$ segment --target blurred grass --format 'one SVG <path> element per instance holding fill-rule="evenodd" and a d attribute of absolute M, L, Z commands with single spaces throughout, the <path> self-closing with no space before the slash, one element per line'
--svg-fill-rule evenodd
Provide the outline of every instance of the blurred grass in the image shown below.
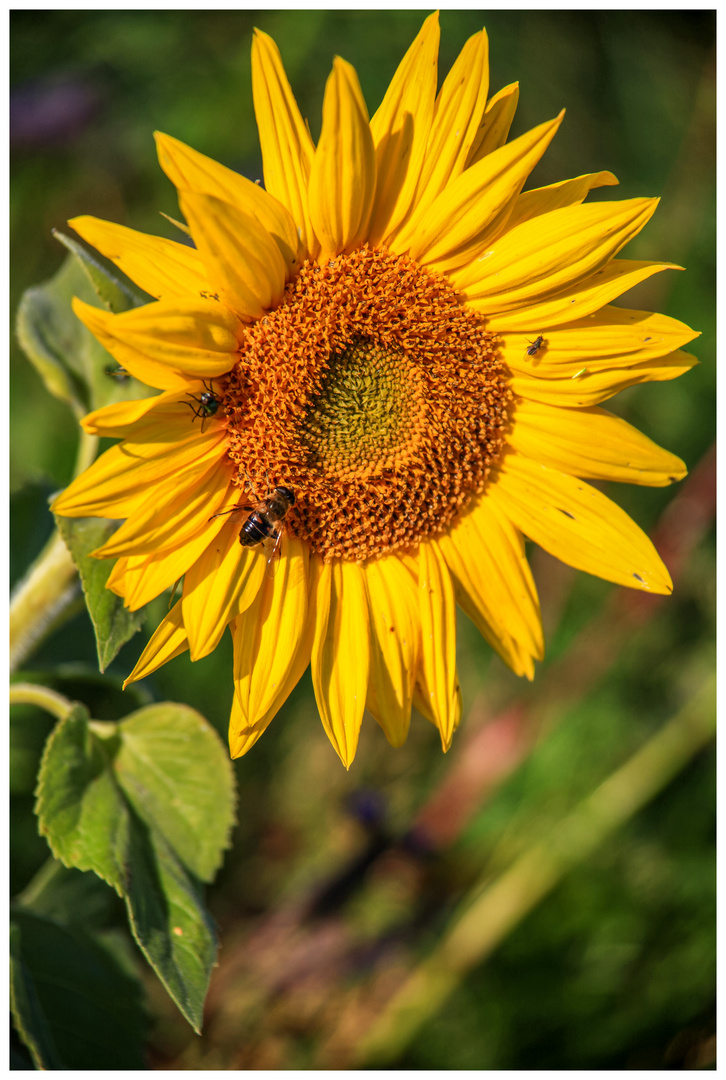
<path fill-rule="evenodd" d="M 173 233 L 158 211 L 178 215 L 173 189 L 156 164 L 151 132 L 166 131 L 254 179 L 262 174 L 251 97 L 249 50 L 253 25 L 275 37 L 302 110 L 317 137 L 324 85 L 334 53 L 356 65 L 371 114 L 424 16 L 416 11 L 41 11 L 11 14 L 11 310 L 25 288 L 54 274 L 64 255 L 49 233 L 75 214 L 89 213 L 164 236 Z M 398 1066 L 413 1068 L 646 1068 L 707 1066 L 713 995 L 713 753 L 704 751 L 659 798 L 562 884 L 481 969 L 472 973 Z M 706 11 L 499 11 L 487 14 L 493 91 L 517 79 L 521 86 L 513 136 L 567 108 L 564 124 L 529 187 L 607 167 L 622 181 L 594 198 L 663 197 L 656 215 L 624 255 L 677 262 L 688 271 L 657 275 L 618 303 L 671 314 L 704 332 L 690 347 L 702 364 L 678 381 L 632 388 L 609 406 L 695 467 L 715 436 L 715 344 L 714 13 Z M 264 1006 L 258 970 L 240 961 L 266 918 L 366 851 L 379 819 L 390 834 L 399 835 L 461 755 L 467 720 L 445 759 L 435 730 L 418 718 L 405 747 L 394 752 L 368 717 L 355 766 L 345 774 L 323 734 L 307 676 L 264 737 L 237 766 L 241 806 L 235 844 L 210 900 L 223 932 L 224 1002 L 216 1005 L 204 1040 L 191 1037 L 156 992 L 155 1063 L 183 1067 L 309 1068 L 318 1038 L 332 1026 L 329 1003 L 304 1010 L 294 996 L 287 1012 Z M 396 876 L 372 867 L 337 913 L 362 949 L 388 933 L 395 945 L 433 941 L 458 896 L 486 865 L 504 865 L 640 745 L 695 689 L 713 665 L 714 551 L 712 534 L 697 548 L 672 599 L 623 649 L 606 677 L 560 720 L 476 816 L 452 849 Z M 47 394 L 13 341 L 11 348 L 11 577 L 19 578 L 52 530 L 45 498 L 70 478 L 77 432 L 70 414 Z M 615 589 L 604 582 L 564 571 L 540 552 L 533 555 L 547 633 L 547 666 L 566 650 Z M 231 699 L 231 644 L 227 638 L 212 656 L 192 666 L 183 656 L 142 684 L 142 692 L 191 703 L 224 733 Z M 34 671 L 65 665 L 52 684 L 92 703 L 99 719 L 119 716 L 118 690 L 104 691 L 94 670 L 95 648 L 85 615 L 77 618 L 35 656 Z M 13 885 L 21 889 L 46 855 L 31 815 L 32 763 L 47 729 L 47 719 L 26 709 L 14 722 L 23 763 L 15 799 Z M 494 708 L 523 689 L 462 618 L 458 658 L 466 708 L 482 697 Z M 481 28 L 481 12 L 443 11 L 440 73 L 447 71 L 466 38 Z M 608 492 L 648 530 L 674 492 L 613 486 Z M 143 646 L 139 637 L 126 646 L 110 671 L 116 678 L 128 673 Z M 149 631 L 166 612 L 165 597 L 149 610 Z"/>

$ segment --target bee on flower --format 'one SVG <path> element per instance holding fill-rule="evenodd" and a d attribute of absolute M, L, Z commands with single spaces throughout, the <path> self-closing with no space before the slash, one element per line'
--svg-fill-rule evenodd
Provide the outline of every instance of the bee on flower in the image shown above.
<path fill-rule="evenodd" d="M 97 410 L 83 420 L 85 431 L 122 440 L 72 483 L 53 505 L 58 514 L 126 519 L 96 556 L 116 560 L 107 585 L 136 610 L 184 577 L 182 595 L 151 638 L 129 680 L 140 679 L 187 649 L 194 661 L 213 651 L 228 626 L 234 639 L 234 694 L 228 739 L 234 758 L 251 749 L 309 665 L 322 724 L 346 768 L 353 761 L 366 706 L 395 747 L 406 741 L 413 706 L 435 724 L 446 751 L 463 711 L 455 660 L 457 601 L 513 672 L 531 679 L 544 650 L 539 605 L 525 550 L 526 537 L 568 564 L 626 587 L 670 593 L 670 576 L 646 534 L 591 479 L 664 486 L 686 475 L 683 462 L 600 405 L 636 382 L 674 379 L 696 363 L 681 347 L 698 335 L 674 318 L 612 306 L 617 296 L 672 264 L 619 258 L 622 248 L 646 225 L 658 203 L 652 197 L 586 203 L 589 191 L 618 183 L 610 172 L 591 173 L 533 190 L 522 189 L 562 123 L 563 113 L 506 142 L 519 95 L 516 83 L 489 95 L 488 42 L 484 30 L 468 40 L 437 94 L 438 14 L 428 16 L 371 119 L 352 65 L 336 57 L 325 90 L 321 136 L 314 145 L 271 37 L 256 31 L 252 47 L 252 87 L 264 167 L 262 187 L 167 135 L 156 134 L 160 164 L 176 188 L 194 247 L 85 216 L 71 221 L 76 230 L 156 300 L 117 316 L 76 301 L 73 309 L 126 372 L 161 393 Z M 263 543 L 240 543 L 240 519 L 224 511 L 251 503 L 263 508 L 243 526 L 280 543 L 279 570 L 269 576 Z M 276 518 L 267 511 L 274 492 L 295 494 Z"/>

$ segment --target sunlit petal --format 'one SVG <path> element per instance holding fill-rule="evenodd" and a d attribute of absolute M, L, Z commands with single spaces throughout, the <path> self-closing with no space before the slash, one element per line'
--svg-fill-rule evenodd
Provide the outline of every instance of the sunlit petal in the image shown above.
<path fill-rule="evenodd" d="M 375 151 L 369 125 L 367 110 L 355 70 L 343 60 L 337 57 L 327 83 L 323 107 L 323 124 L 310 175 L 309 204 L 312 223 L 321 244 L 320 262 L 353 248 L 366 239 L 375 191 L 376 175 Z"/>
<path fill-rule="evenodd" d="M 596 489 L 586 483 L 523 457 L 509 455 L 488 495 L 519 529 L 551 554 L 576 568 L 628 587 L 664 594 L 672 592 L 670 576 L 649 539 L 624 511 Z"/>
<path fill-rule="evenodd" d="M 349 768 L 355 756 L 367 696 L 370 661 L 370 634 L 366 593 L 362 568 L 355 563 L 338 561 L 323 565 L 316 595 L 316 626 L 311 661 L 311 669 L 314 692 L 325 731 L 344 765 Z"/>

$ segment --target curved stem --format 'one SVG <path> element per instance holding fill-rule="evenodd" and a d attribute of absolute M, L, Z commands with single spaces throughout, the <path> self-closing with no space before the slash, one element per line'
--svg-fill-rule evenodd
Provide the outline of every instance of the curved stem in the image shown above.
<path fill-rule="evenodd" d="M 10 672 L 16 671 L 46 636 L 62 622 L 77 612 L 74 602 L 79 596 L 76 568 L 64 542 L 56 530 L 12 595 L 10 607 Z M 95 460 L 99 439 L 81 430 L 74 472 L 76 477 Z"/>
<path fill-rule="evenodd" d="M 55 532 L 26 576 L 16 589 L 11 599 L 10 610 L 10 672 L 15 671 L 34 650 L 78 594 L 77 571 L 70 555 L 59 533 Z"/>
<path fill-rule="evenodd" d="M 98 436 L 90 435 L 82 429 L 81 430 L 73 476 L 73 479 L 83 472 L 92 464 L 96 457 L 99 441 Z"/>
<path fill-rule="evenodd" d="M 66 718 L 74 708 L 74 703 L 57 692 L 44 686 L 30 683 L 16 683 L 11 685 L 9 692 L 9 704 L 28 704 L 37 706 L 54 715 L 57 719 L 62 720 Z"/>

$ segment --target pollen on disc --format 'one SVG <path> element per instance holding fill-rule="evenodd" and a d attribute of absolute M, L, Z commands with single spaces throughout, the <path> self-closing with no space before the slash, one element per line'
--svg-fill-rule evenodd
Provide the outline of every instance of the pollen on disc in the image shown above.
<path fill-rule="evenodd" d="M 511 399 L 506 370 L 498 356 L 495 336 L 486 331 L 484 319 L 464 306 L 445 279 L 422 268 L 408 257 L 364 248 L 320 266 L 307 262 L 287 288 L 281 305 L 248 329 L 236 365 L 222 385 L 228 427 L 229 453 L 240 488 L 260 499 L 280 483 L 294 490 L 297 501 L 288 516 L 290 529 L 326 559 L 341 557 L 358 561 L 418 543 L 447 529 L 474 495 L 481 491 L 503 448 Z"/>

